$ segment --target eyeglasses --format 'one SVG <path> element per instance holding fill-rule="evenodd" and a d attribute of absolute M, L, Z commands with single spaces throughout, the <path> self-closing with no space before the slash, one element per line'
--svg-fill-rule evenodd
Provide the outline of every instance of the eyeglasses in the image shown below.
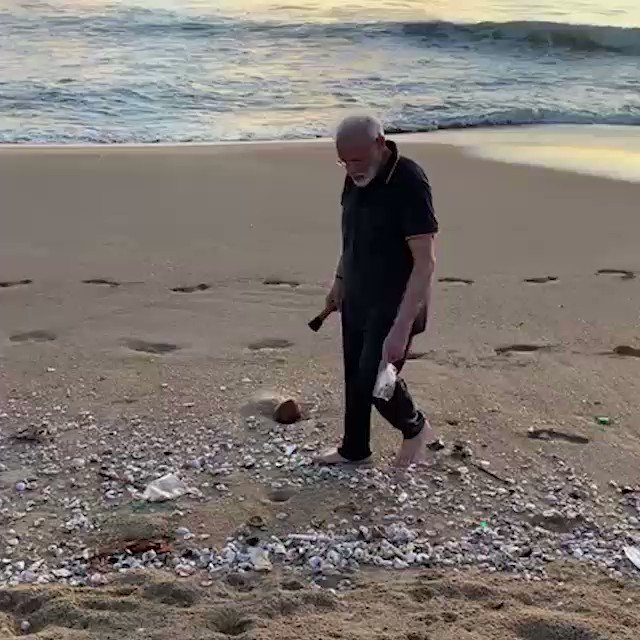
<path fill-rule="evenodd" d="M 364 167 L 370 163 L 371 157 L 370 155 L 373 148 L 377 143 L 375 140 L 371 145 L 364 150 L 358 150 L 358 152 L 361 152 L 364 157 L 357 159 L 344 161 L 346 160 L 338 159 L 336 162 L 337 165 L 346 170 L 349 166 Z"/>
<path fill-rule="evenodd" d="M 369 164 L 369 161 L 364 159 L 359 159 L 355 160 L 348 160 L 350 161 L 338 160 L 336 161 L 336 165 L 346 170 L 350 166 L 363 167 Z"/>

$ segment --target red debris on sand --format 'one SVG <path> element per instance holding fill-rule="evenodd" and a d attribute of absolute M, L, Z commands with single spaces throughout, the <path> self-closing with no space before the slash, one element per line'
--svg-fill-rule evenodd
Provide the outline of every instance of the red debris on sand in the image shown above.
<path fill-rule="evenodd" d="M 91 560 L 92 564 L 97 568 L 104 567 L 107 563 L 109 558 L 115 555 L 125 553 L 129 553 L 133 555 L 141 554 L 150 551 L 154 551 L 158 554 L 165 554 L 170 553 L 173 549 L 171 545 L 167 540 L 161 539 L 138 539 L 134 540 L 123 541 L 98 548 Z"/>

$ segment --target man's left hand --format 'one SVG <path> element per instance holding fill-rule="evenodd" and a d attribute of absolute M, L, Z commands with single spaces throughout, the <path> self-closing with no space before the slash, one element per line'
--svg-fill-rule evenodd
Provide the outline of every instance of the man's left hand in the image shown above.
<path fill-rule="evenodd" d="M 387 336 L 383 344 L 382 359 L 383 363 L 387 364 L 389 363 L 393 364 L 399 362 L 404 359 L 409 339 L 410 329 L 398 325 L 394 325 Z"/>

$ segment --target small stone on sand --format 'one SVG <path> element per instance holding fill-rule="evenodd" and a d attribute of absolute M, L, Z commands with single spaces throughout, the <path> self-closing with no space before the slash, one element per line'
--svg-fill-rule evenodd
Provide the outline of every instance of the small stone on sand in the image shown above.
<path fill-rule="evenodd" d="M 273 417 L 276 422 L 283 424 L 292 424 L 300 420 L 302 416 L 301 410 L 297 402 L 292 399 L 287 399 L 280 403 L 275 409 Z"/>

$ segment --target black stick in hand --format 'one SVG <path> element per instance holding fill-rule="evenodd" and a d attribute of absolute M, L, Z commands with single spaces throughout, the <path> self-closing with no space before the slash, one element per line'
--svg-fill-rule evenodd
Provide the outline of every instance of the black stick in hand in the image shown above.
<path fill-rule="evenodd" d="M 326 307 L 323 311 L 309 322 L 308 325 L 311 330 L 318 333 L 324 322 L 333 312 L 337 310 L 335 306 L 331 305 Z"/>

